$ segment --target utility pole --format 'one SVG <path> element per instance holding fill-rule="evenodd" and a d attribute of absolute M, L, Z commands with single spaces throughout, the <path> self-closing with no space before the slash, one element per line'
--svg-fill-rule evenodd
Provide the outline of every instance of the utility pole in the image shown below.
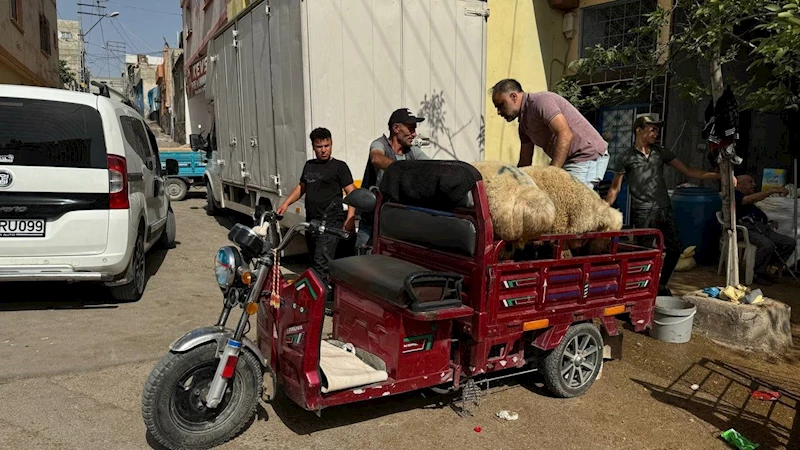
<path fill-rule="evenodd" d="M 80 16 L 95 16 L 100 18 L 84 33 L 81 19 L 81 29 L 80 38 L 83 43 L 83 48 L 81 57 L 85 62 L 86 46 L 87 42 L 86 37 L 104 18 L 109 17 L 113 18 L 119 16 L 119 12 L 115 11 L 108 14 L 104 5 L 108 0 L 95 0 L 93 4 L 87 3 L 82 3 L 78 0 L 77 4 L 78 8 L 77 14 Z M 88 91 L 90 82 L 88 74 L 88 70 L 84 69 L 84 73 L 81 74 L 81 83 L 86 86 L 86 91 Z M 106 56 L 108 57 L 109 50 L 106 45 Z"/>

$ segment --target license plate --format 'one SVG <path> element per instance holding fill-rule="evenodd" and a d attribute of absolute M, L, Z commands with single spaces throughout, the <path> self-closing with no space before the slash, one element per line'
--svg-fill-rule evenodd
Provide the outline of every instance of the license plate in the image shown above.
<path fill-rule="evenodd" d="M 45 237 L 45 225 L 46 221 L 42 219 L 0 219 L 0 237 Z"/>

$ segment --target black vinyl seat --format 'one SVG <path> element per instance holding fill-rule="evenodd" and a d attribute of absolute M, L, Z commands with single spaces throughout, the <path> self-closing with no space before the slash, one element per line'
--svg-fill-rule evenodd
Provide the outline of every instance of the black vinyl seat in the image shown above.
<path fill-rule="evenodd" d="M 337 259 L 330 262 L 329 271 L 331 279 L 334 283 L 338 280 L 370 295 L 415 312 L 422 312 L 462 306 L 460 295 L 461 276 L 434 272 L 415 264 L 385 255 L 371 254 Z"/>
<path fill-rule="evenodd" d="M 388 238 L 422 246 L 429 249 L 469 257 L 475 257 L 478 238 L 476 226 L 469 220 L 446 212 L 388 204 L 382 207 L 380 211 L 380 235 Z"/>

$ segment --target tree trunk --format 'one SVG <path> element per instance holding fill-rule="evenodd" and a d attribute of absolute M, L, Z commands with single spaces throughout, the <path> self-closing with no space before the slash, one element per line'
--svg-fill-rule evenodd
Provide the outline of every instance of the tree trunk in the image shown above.
<path fill-rule="evenodd" d="M 728 251 L 727 260 L 726 285 L 735 286 L 739 284 L 739 269 L 735 206 L 735 196 L 733 180 L 733 162 L 724 156 L 719 164 L 721 177 L 722 203 L 723 223 L 725 224 Z M 721 45 L 717 44 L 712 54 L 710 64 L 712 93 L 715 104 L 724 92 L 721 62 Z"/>

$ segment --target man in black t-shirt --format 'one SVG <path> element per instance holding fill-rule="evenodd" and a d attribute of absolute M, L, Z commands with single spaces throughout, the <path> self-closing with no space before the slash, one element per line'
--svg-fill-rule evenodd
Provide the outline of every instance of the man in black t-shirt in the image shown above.
<path fill-rule="evenodd" d="M 608 205 L 613 204 L 621 188 L 623 177 L 627 177 L 631 201 L 630 217 L 634 228 L 655 228 L 663 233 L 665 254 L 659 282 L 659 295 L 672 295 L 667 284 L 679 260 L 682 250 L 664 174 L 664 166 L 669 165 L 689 178 L 720 180 L 720 174 L 713 172 L 707 172 L 685 166 L 671 151 L 656 144 L 660 128 L 661 122 L 648 114 L 636 118 L 633 127 L 635 138 L 634 146 L 623 152 L 619 155 L 615 164 L 616 173 L 606 198 Z"/>
<path fill-rule="evenodd" d="M 788 190 L 781 188 L 770 189 L 760 192 L 755 192 L 755 181 L 751 175 L 741 175 L 737 177 L 736 202 L 736 218 L 748 229 L 748 236 L 751 243 L 757 247 L 755 259 L 754 280 L 757 284 L 768 286 L 775 280 L 768 275 L 768 267 L 774 264 L 782 267 L 783 262 L 773 260 L 777 254 L 785 262 L 795 250 L 796 244 L 794 239 L 776 232 L 777 223 L 769 220 L 767 215 L 754 204 L 774 194 L 784 196 L 788 194 Z"/>
<path fill-rule="evenodd" d="M 306 162 L 299 183 L 277 210 L 277 214 L 282 214 L 305 193 L 306 221 L 326 219 L 326 226 L 343 228 L 353 233 L 355 208 L 349 207 L 346 214 L 343 209 L 342 189 L 348 194 L 355 189 L 352 176 L 348 166 L 342 161 L 332 158 L 332 139 L 330 131 L 324 128 L 316 128 L 309 135 L 316 158 Z M 306 232 L 306 241 L 309 253 L 312 259 L 312 267 L 318 274 L 325 287 L 328 283 L 328 262 L 334 258 L 339 240 L 331 235 Z"/>

